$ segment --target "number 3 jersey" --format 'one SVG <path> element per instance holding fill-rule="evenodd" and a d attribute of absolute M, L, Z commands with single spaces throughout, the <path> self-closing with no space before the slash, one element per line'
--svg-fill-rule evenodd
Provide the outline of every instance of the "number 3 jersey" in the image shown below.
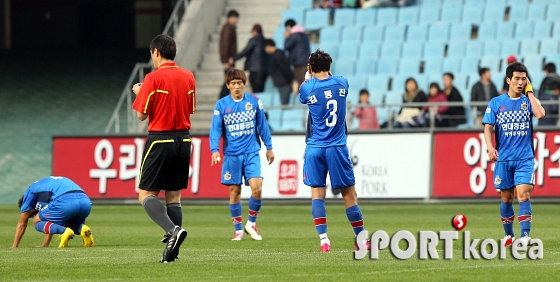
<path fill-rule="evenodd" d="M 313 78 L 303 83 L 300 88 L 299 95 L 300 102 L 309 106 L 309 112 L 306 133 L 306 141 L 307 145 L 315 147 L 325 147 L 346 145 L 347 137 L 346 118 L 346 99 L 348 91 L 348 83 L 347 79 L 341 76 L 331 76 L 323 80 Z"/>
<path fill-rule="evenodd" d="M 491 99 L 481 123 L 486 124 L 495 125 L 495 130 L 496 148 L 498 152 L 498 161 L 507 161 L 534 158 L 533 139 L 533 127 L 532 123 L 533 111 L 528 97 L 522 94 L 520 98 L 511 98 L 506 94 Z"/>

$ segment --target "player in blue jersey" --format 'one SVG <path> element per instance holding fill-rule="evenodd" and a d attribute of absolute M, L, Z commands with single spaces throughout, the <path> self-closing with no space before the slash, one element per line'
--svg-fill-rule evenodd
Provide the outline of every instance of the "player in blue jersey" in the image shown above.
<path fill-rule="evenodd" d="M 362 214 L 357 202 L 354 173 L 347 146 L 346 103 L 349 85 L 347 79 L 341 76 L 330 76 L 330 69 L 332 60 L 329 54 L 317 49 L 308 59 L 308 73 L 312 76 L 301 85 L 299 93 L 300 102 L 308 105 L 309 109 L 306 137 L 306 147 L 303 172 L 304 183 L 312 188 L 312 204 L 311 211 L 320 240 L 320 252 L 330 252 L 331 245 L 327 235 L 326 210 L 324 201 L 326 193 L 326 177 L 329 172 L 332 188 L 339 189 L 345 202 L 347 216 L 356 236 L 364 229 Z"/>
<path fill-rule="evenodd" d="M 52 234 L 59 234 L 60 243 L 59 248 L 68 247 L 68 242 L 76 234 L 80 234 L 84 243 L 84 247 L 92 247 L 94 243 L 93 237 L 90 228 L 85 224 L 85 220 L 90 213 L 92 204 L 90 200 L 81 188 L 75 183 L 69 179 L 64 177 L 59 177 L 51 176 L 39 180 L 30 185 L 19 202 L 20 212 L 20 218 L 17 225 L 14 241 L 12 247 L 17 248 L 25 232 L 29 218 L 34 217 L 33 222 L 36 230 L 46 234 L 43 242 L 42 247 L 48 247 L 52 238 Z"/>
<path fill-rule="evenodd" d="M 243 71 L 236 69 L 227 71 L 225 81 L 227 88 L 231 91 L 229 95 L 217 101 L 214 112 L 210 134 L 210 146 L 212 153 L 212 165 L 221 162 L 219 141 L 222 134 L 224 138 L 223 147 L 224 161 L 222 165 L 222 174 L 221 183 L 228 186 L 230 190 L 230 210 L 235 231 L 233 241 L 243 240 L 244 235 L 242 225 L 242 207 L 240 201 L 242 178 L 246 179 L 244 184 L 251 187 L 252 193 L 248 203 L 248 220 L 245 226 L 245 231 L 255 240 L 262 240 L 255 223 L 262 204 L 262 187 L 263 179 L 259 153 L 261 146 L 261 138 L 266 148 L 266 157 L 270 165 L 274 160 L 274 154 L 272 148 L 271 136 L 262 103 L 257 96 L 243 92 L 247 77 Z"/>
<path fill-rule="evenodd" d="M 494 172 L 494 182 L 495 188 L 501 191 L 501 201 L 500 211 L 502 223 L 506 235 L 504 239 L 506 247 L 511 245 L 515 239 L 513 230 L 514 212 L 513 205 L 515 187 L 519 203 L 518 218 L 521 231 L 520 235 L 522 239 L 529 242 L 532 218 L 532 209 L 530 201 L 530 194 L 534 187 L 534 166 L 533 127 L 532 120 L 533 116 L 541 120 L 545 115 L 545 111 L 535 96 L 530 82 L 527 78 L 527 69 L 523 64 L 516 62 L 509 65 L 506 70 L 506 81 L 509 86 L 508 92 L 492 99 L 487 107 L 483 120 L 485 141 L 488 149 L 488 156 L 491 161 L 496 161 Z M 492 131 L 493 127 L 497 146 L 493 145 Z M 524 89 L 526 94 L 522 94 Z"/>

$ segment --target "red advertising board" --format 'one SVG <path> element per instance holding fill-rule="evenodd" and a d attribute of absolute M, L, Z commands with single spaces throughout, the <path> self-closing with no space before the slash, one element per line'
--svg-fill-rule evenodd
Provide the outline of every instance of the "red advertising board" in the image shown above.
<path fill-rule="evenodd" d="M 65 176 L 71 179 L 81 186 L 89 197 L 93 199 L 108 198 L 137 198 L 137 178 L 145 143 L 145 136 L 140 137 L 55 137 L 53 141 L 53 175 Z M 221 165 L 211 166 L 211 153 L 209 147 L 209 140 L 207 136 L 192 138 L 192 148 L 189 184 L 188 189 L 183 190 L 183 198 L 197 198 L 201 199 L 210 198 L 229 199 L 229 191 L 227 187 L 220 184 Z"/>
<path fill-rule="evenodd" d="M 499 193 L 494 187 L 494 180 L 493 175 L 494 163 L 488 160 L 487 149 L 482 131 L 478 132 L 441 132 L 435 133 L 434 140 L 433 192 L 432 198 L 475 197 L 499 197 Z M 534 133 L 535 161 L 535 188 L 531 194 L 536 197 L 560 197 L 560 131 L 540 131 Z"/>

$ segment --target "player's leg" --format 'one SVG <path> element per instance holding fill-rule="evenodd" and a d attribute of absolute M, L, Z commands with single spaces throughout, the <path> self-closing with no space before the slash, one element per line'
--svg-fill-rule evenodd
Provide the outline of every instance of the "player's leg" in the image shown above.
<path fill-rule="evenodd" d="M 320 252 L 329 252 L 331 245 L 327 235 L 327 223 L 325 202 L 326 190 L 327 165 L 326 161 L 325 148 L 317 148 L 308 146 L 305 151 L 303 172 L 304 184 L 311 187 L 312 196 L 311 213 L 313 217 L 316 230 L 320 238 Z"/>
<path fill-rule="evenodd" d="M 505 239 L 505 246 L 511 245 L 515 239 L 513 228 L 513 222 L 515 217 L 513 208 L 514 194 L 514 189 L 513 174 L 510 168 L 510 161 L 500 161 L 495 163 L 494 176 L 494 184 L 495 188 L 500 190 L 501 197 L 500 212 L 501 219 L 505 234 L 504 241 Z"/>
<path fill-rule="evenodd" d="M 245 226 L 245 231 L 255 240 L 262 240 L 262 237 L 258 234 L 258 230 L 256 226 L 256 221 L 262 205 L 262 189 L 263 181 L 260 157 L 259 152 L 245 155 L 243 167 L 243 176 L 249 181 L 245 184 L 251 186 L 251 195 L 248 202 L 248 220 Z"/>
<path fill-rule="evenodd" d="M 242 206 L 240 200 L 242 177 L 242 156 L 224 156 L 222 167 L 222 178 L 221 183 L 229 187 L 230 195 L 230 205 L 229 205 L 231 217 L 235 232 L 233 239 L 233 241 L 238 241 L 243 239 L 244 235 L 242 224 Z"/>
<path fill-rule="evenodd" d="M 36 230 L 48 234 L 61 234 L 56 238 L 60 241 L 59 248 L 67 247 L 70 239 L 73 239 L 75 233 L 72 229 L 64 226 L 67 220 L 73 217 L 79 208 L 73 200 L 74 193 L 68 193 L 60 196 L 53 201 L 45 208 L 39 212 L 34 220 Z"/>
<path fill-rule="evenodd" d="M 517 196 L 519 203 L 518 218 L 521 233 L 520 237 L 527 241 L 530 240 L 530 234 L 532 222 L 532 207 L 530 197 L 532 191 L 534 187 L 534 172 L 533 170 L 534 162 L 533 158 L 524 160 L 517 161 L 517 166 L 515 172 L 515 183 L 517 192 Z"/>
<path fill-rule="evenodd" d="M 73 218 L 69 219 L 66 223 L 66 226 L 72 228 L 76 234 L 80 234 L 82 238 L 85 247 L 94 247 L 94 239 L 90 227 L 85 224 L 86 219 L 89 215 L 91 211 L 92 205 L 91 201 L 85 194 L 81 194 L 80 196 L 75 199 L 75 201 L 79 207 L 78 211 Z"/>

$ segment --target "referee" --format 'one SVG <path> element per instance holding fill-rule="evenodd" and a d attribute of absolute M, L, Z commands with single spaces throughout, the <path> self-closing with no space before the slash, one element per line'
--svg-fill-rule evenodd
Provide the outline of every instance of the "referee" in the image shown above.
<path fill-rule="evenodd" d="M 149 117 L 148 124 L 148 135 L 139 174 L 139 200 L 147 213 L 153 221 L 163 228 L 166 234 L 162 242 L 167 243 L 160 262 L 171 262 L 176 259 L 181 245 L 187 235 L 187 231 L 182 228 L 181 191 L 187 188 L 189 172 L 191 144 L 189 129 L 191 128 L 190 115 L 195 113 L 196 108 L 194 75 L 189 71 L 178 67 L 174 60 L 176 53 L 176 45 L 173 39 L 166 35 L 158 35 L 150 42 L 150 51 L 155 70 L 147 75 L 142 83 L 135 84 L 132 89 L 137 96 L 132 107 L 137 111 L 138 118 L 142 121 Z M 157 198 L 160 190 L 165 190 L 166 209 Z"/>

